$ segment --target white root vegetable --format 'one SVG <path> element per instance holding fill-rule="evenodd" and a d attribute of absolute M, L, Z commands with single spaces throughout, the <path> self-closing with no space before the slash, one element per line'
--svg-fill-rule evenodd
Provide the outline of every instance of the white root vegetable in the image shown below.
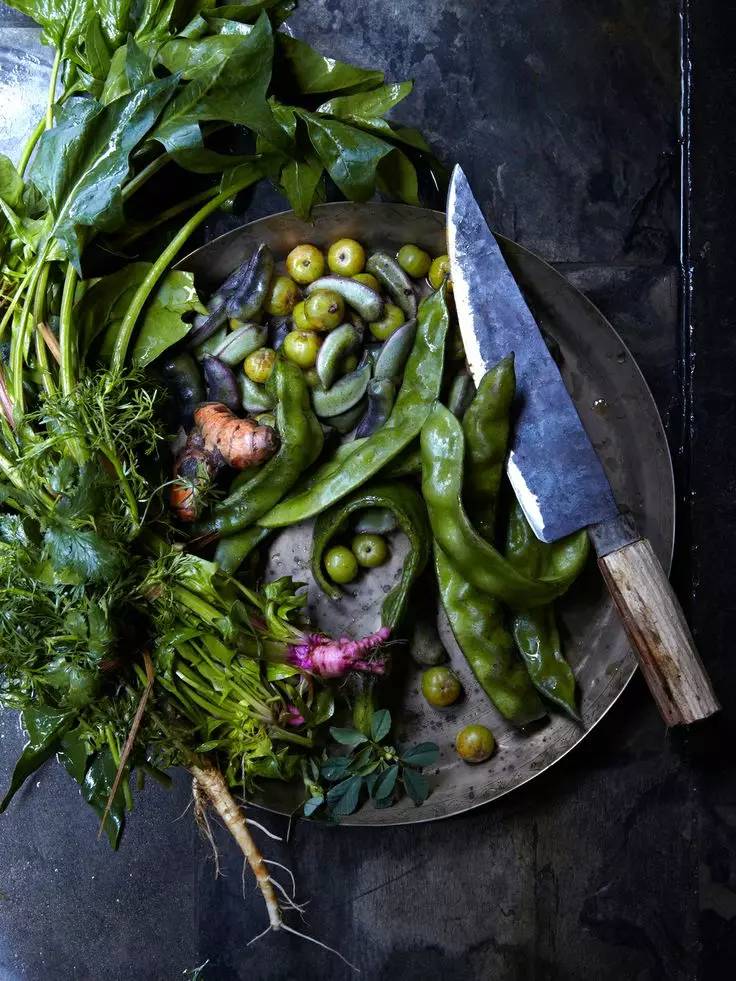
<path fill-rule="evenodd" d="M 278 931 L 283 925 L 281 909 L 265 861 L 248 828 L 240 807 L 231 794 L 221 773 L 216 768 L 191 765 L 190 771 L 242 851 L 253 873 L 266 905 L 271 930 Z"/>

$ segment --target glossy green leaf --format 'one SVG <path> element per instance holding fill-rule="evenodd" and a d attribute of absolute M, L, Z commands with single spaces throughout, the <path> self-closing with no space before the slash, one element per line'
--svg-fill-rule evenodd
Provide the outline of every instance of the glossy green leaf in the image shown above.
<path fill-rule="evenodd" d="M 202 313 L 207 310 L 200 302 L 194 287 L 194 278 L 192 273 L 172 269 L 163 279 L 144 310 L 143 320 L 132 353 L 132 362 L 141 368 L 152 362 L 171 346 L 179 341 L 189 332 L 191 325 L 182 319 L 182 315 L 194 311 Z"/>
<path fill-rule="evenodd" d="M 284 167 L 281 173 L 281 185 L 293 209 L 300 218 L 304 219 L 308 218 L 316 198 L 320 197 L 319 191 L 324 169 L 319 160 L 314 155 L 304 160 L 291 160 Z"/>
<path fill-rule="evenodd" d="M 82 725 L 64 733 L 60 741 L 57 753 L 58 759 L 74 779 L 81 785 L 85 776 L 89 754 L 89 747 L 86 735 L 86 729 Z"/>
<path fill-rule="evenodd" d="M 409 768 L 404 768 L 402 777 L 407 793 L 416 804 L 420 804 L 424 802 L 429 794 L 429 784 L 426 778 L 416 771 Z"/>
<path fill-rule="evenodd" d="M 345 196 L 355 201 L 364 201 L 371 197 L 375 190 L 376 170 L 381 159 L 391 152 L 391 147 L 383 141 L 344 123 L 316 116 L 310 113 L 300 113 L 306 122 L 310 140 L 318 157 L 332 179 Z"/>
<path fill-rule="evenodd" d="M 94 15 L 94 4 L 87 0 L 8 0 L 8 5 L 24 13 L 42 27 L 41 42 L 61 49 L 64 58 L 72 50 L 76 42 L 84 36 L 89 21 Z"/>
<path fill-rule="evenodd" d="M 439 749 L 437 745 L 430 742 L 418 744 L 402 754 L 402 761 L 416 767 L 430 766 L 436 763 L 439 757 Z"/>
<path fill-rule="evenodd" d="M 324 797 L 319 796 L 315 796 L 305 801 L 303 808 L 303 813 L 305 817 L 309 817 L 315 813 L 324 803 Z"/>
<path fill-rule="evenodd" d="M 255 21 L 260 13 L 265 10 L 269 10 L 278 5 L 279 0 L 243 0 L 243 2 L 235 4 L 225 4 L 214 7 L 213 12 L 217 18 L 227 19 L 238 22 L 247 23 Z"/>
<path fill-rule="evenodd" d="M 368 91 L 345 96 L 337 96 L 320 105 L 316 111 L 319 113 L 349 119 L 353 116 L 362 117 L 381 117 L 410 94 L 413 88 L 413 81 L 407 81 L 400 83 L 391 83 Z"/>
<path fill-rule="evenodd" d="M 321 774 L 323 778 L 331 782 L 341 779 L 345 774 L 350 763 L 349 757 L 341 756 L 329 760 L 321 766 Z"/>
<path fill-rule="evenodd" d="M 347 90 L 356 91 L 373 88 L 382 84 L 384 80 L 383 72 L 360 68 L 322 55 L 304 41 L 281 33 L 277 34 L 278 60 L 281 71 L 279 75 L 279 88 L 293 89 L 302 94 L 312 94 L 338 92 Z"/>
<path fill-rule="evenodd" d="M 180 131 L 184 126 L 189 133 L 192 123 L 204 120 L 215 120 L 241 124 L 271 135 L 275 127 L 266 97 L 271 78 L 273 40 L 269 18 L 263 13 L 247 36 L 218 35 L 201 39 L 173 39 L 162 48 L 159 55 L 161 61 L 171 72 L 180 72 L 188 82 L 167 107 L 152 137 L 175 152 L 181 145 Z"/>
<path fill-rule="evenodd" d="M 70 724 L 71 716 L 67 713 L 48 708 L 26 708 L 22 714 L 22 724 L 28 736 L 28 740 L 16 765 L 12 776 L 10 786 L 0 804 L 0 813 L 5 810 L 14 795 L 29 775 L 36 771 L 41 765 L 53 755 L 64 732 Z"/>
<path fill-rule="evenodd" d="M 53 234 L 79 271 L 81 250 L 80 229 L 87 226 L 109 231 L 119 227 L 123 221 L 121 190 L 130 170 L 129 155 L 147 135 L 174 90 L 176 78 L 154 81 L 132 95 L 105 106 L 88 99 L 69 98 L 60 111 L 57 125 L 43 135 L 31 170 L 32 180 L 45 196 L 54 214 Z"/>
<path fill-rule="evenodd" d="M 117 771 L 117 767 L 109 749 L 106 748 L 96 754 L 86 773 L 81 788 L 83 797 L 101 818 L 104 813 Z M 121 781 L 106 819 L 105 829 L 112 848 L 117 848 L 124 824 L 125 800 Z"/>
<path fill-rule="evenodd" d="M 346 816 L 354 812 L 358 806 L 363 779 L 359 776 L 352 776 L 329 790 L 326 797 L 330 809 L 330 813 L 336 817 Z"/>
<path fill-rule="evenodd" d="M 367 737 L 363 733 L 351 728 L 330 727 L 330 733 L 333 739 L 340 744 L 352 747 L 356 747 L 367 741 Z"/>
<path fill-rule="evenodd" d="M 22 204 L 24 184 L 13 163 L 6 155 L 0 153 L 0 199 L 8 204 L 12 209 L 18 209 Z"/>
<path fill-rule="evenodd" d="M 399 772 L 399 766 L 393 763 L 376 782 L 373 788 L 372 797 L 377 800 L 388 798 L 393 794 Z"/>
<path fill-rule="evenodd" d="M 391 726 L 391 713 L 386 709 L 382 709 L 374 712 L 371 721 L 371 737 L 374 742 L 380 742 L 389 733 Z"/>
<path fill-rule="evenodd" d="M 396 148 L 380 161 L 377 174 L 377 186 L 381 192 L 391 198 L 398 199 L 406 204 L 420 205 L 416 167 L 402 150 Z"/>

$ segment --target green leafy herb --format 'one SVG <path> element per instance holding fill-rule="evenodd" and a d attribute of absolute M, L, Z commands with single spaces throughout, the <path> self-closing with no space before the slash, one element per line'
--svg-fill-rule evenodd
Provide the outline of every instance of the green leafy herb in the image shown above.
<path fill-rule="evenodd" d="M 423 767 L 434 765 L 440 752 L 435 744 L 424 743 L 403 751 L 384 743 L 391 730 L 391 715 L 385 708 L 374 712 L 371 718 L 370 738 L 355 728 L 329 728 L 334 741 L 349 748 L 347 754 L 330 756 L 322 764 L 320 771 L 321 779 L 331 786 L 325 791 L 316 780 L 309 785 L 313 795 L 303 805 L 304 816 L 311 816 L 324 809 L 325 815 L 335 821 L 356 811 L 363 799 L 370 798 L 375 806 L 381 808 L 390 806 L 395 802 L 397 785 L 403 784 L 407 794 L 417 804 L 422 804 L 429 794 L 429 782 L 420 772 Z"/>

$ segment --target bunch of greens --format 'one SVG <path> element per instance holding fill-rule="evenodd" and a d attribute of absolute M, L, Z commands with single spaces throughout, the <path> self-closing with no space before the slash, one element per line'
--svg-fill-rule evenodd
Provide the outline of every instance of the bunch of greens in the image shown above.
<path fill-rule="evenodd" d="M 230 790 L 235 785 L 248 792 L 258 778 L 301 776 L 311 788 L 344 764 L 324 760 L 327 721 L 334 715 L 335 689 L 306 663 L 329 639 L 302 631 L 293 621 L 303 602 L 290 579 L 255 592 L 202 559 L 186 554 L 167 518 L 161 497 L 170 471 L 158 388 L 150 366 L 189 331 L 186 315 L 203 311 L 189 274 L 169 270 L 173 258 L 207 216 L 265 176 L 275 182 L 301 216 L 327 195 L 330 180 L 348 198 L 365 201 L 377 189 L 406 202 L 418 202 L 417 165 L 438 171 L 421 134 L 385 120 L 383 115 L 411 92 L 411 83 L 385 84 L 382 73 L 337 62 L 278 29 L 296 5 L 294 0 L 249 0 L 221 6 L 211 0 L 11 0 L 11 5 L 36 19 L 55 54 L 46 112 L 20 154 L 18 166 L 0 156 L 0 575 L 4 594 L 0 619 L 0 706 L 20 710 L 29 739 L 0 810 L 29 775 L 54 753 L 77 781 L 116 845 L 132 802 L 130 775 L 162 779 L 169 765 L 187 766 L 241 847 L 264 893 L 272 929 L 286 928 L 273 886 Z M 382 807 L 401 781 L 415 801 L 427 795 L 418 769 L 429 757 L 397 753 L 385 745 L 391 718 L 378 715 L 372 739 L 343 765 L 343 777 L 360 783 L 322 793 L 333 817 L 353 810 L 364 786 Z M 192 211 L 158 254 L 127 262 L 125 249 L 184 213 Z M 160 199 L 173 187 L 178 196 L 159 213 L 141 219 L 146 186 Z M 101 278 L 89 277 L 90 266 L 116 252 L 119 268 Z"/>
<path fill-rule="evenodd" d="M 390 712 L 384 708 L 373 713 L 368 734 L 351 727 L 340 728 L 330 727 L 330 733 L 334 741 L 347 748 L 347 752 L 331 756 L 319 766 L 310 760 L 310 781 L 308 785 L 312 795 L 304 805 L 304 813 L 308 816 L 321 811 L 335 820 L 353 813 L 366 797 L 372 800 L 375 807 L 380 809 L 392 806 L 401 785 L 415 804 L 423 804 L 429 793 L 429 784 L 421 769 L 436 763 L 438 758 L 438 747 L 432 743 L 423 743 L 401 751 L 386 743 L 392 728 Z M 322 784 L 332 785 L 326 790 Z"/>

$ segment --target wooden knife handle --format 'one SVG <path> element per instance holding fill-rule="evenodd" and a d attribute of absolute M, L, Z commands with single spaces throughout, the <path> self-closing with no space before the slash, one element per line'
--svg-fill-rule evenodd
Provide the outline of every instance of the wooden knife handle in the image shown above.
<path fill-rule="evenodd" d="M 708 676 L 697 651 L 683 612 L 661 565 L 647 539 L 640 539 L 599 558 L 598 564 L 623 620 L 624 626 L 637 654 L 643 674 L 667 725 L 687 724 L 708 717 L 720 708 Z"/>

